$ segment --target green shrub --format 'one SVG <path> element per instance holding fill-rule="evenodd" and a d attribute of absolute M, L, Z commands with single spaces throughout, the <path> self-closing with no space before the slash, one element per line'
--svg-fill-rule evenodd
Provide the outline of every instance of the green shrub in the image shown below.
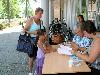
<path fill-rule="evenodd" d="M 9 23 L 1 23 L 0 26 L 0 30 L 2 30 L 8 27 L 11 27 Z"/>

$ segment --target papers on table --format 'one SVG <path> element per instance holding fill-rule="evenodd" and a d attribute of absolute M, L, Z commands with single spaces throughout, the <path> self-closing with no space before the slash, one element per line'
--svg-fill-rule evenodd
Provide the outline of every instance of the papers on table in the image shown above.
<path fill-rule="evenodd" d="M 73 49 L 68 46 L 60 45 L 60 48 L 57 49 L 58 53 L 61 54 L 72 55 L 71 50 Z"/>

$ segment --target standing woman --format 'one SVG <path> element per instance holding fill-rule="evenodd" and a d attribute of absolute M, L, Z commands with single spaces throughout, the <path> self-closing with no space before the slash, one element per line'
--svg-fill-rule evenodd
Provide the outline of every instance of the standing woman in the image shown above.
<path fill-rule="evenodd" d="M 36 41 L 36 37 L 40 28 L 40 24 L 41 26 L 41 29 L 43 29 L 43 25 L 41 25 L 41 19 L 43 13 L 43 9 L 39 7 L 37 9 L 36 7 L 35 14 L 33 17 L 29 18 L 27 22 L 25 27 L 24 28 L 24 32 L 26 32 L 31 35 L 31 36 L 33 43 Z M 34 54 L 30 54 L 30 56 L 28 53 L 29 59 L 28 63 L 29 71 L 29 75 L 33 75 L 32 71 L 33 69 L 33 64 L 35 60 Z M 34 49 L 33 48 L 33 50 L 34 50 Z"/>

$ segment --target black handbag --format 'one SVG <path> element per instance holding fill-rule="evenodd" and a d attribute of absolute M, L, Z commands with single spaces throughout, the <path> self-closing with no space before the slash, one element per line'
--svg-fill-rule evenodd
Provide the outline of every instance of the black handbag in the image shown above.
<path fill-rule="evenodd" d="M 31 41 L 31 36 L 25 32 L 25 34 L 23 35 L 20 34 L 17 46 L 17 49 L 15 50 L 22 52 L 30 54 L 32 54 L 33 50 L 33 45 Z"/>
<path fill-rule="evenodd" d="M 37 40 L 36 42 L 32 43 L 32 40 L 30 34 L 26 34 L 28 33 L 26 31 L 24 35 L 22 35 L 20 34 L 17 46 L 17 50 L 16 48 L 17 51 L 27 53 L 29 55 L 33 54 L 35 58 L 37 55 L 37 49 L 38 51 L 37 42 L 36 44 Z M 43 30 L 45 30 L 45 27 L 43 25 L 44 29 L 41 29 L 41 23 L 40 25 L 40 31 Z"/>

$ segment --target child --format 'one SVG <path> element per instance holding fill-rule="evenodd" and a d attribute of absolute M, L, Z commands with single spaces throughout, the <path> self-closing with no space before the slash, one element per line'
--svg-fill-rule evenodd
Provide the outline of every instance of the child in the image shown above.
<path fill-rule="evenodd" d="M 42 32 L 38 33 L 37 43 L 38 51 L 37 51 L 36 64 L 35 75 L 42 75 L 42 69 L 44 62 L 45 55 L 45 51 L 44 46 L 46 45 L 44 45 L 46 41 L 46 36 L 45 32 L 41 31 Z"/>

